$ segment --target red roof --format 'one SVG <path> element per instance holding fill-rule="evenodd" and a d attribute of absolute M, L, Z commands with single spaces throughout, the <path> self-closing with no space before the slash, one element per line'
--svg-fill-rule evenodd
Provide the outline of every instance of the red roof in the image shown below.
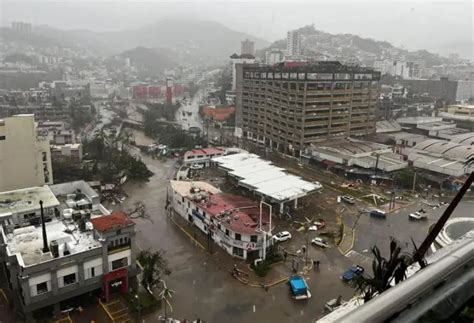
<path fill-rule="evenodd" d="M 118 211 L 108 215 L 96 218 L 91 219 L 92 224 L 97 231 L 103 232 L 121 229 L 135 224 L 128 216 L 128 215 L 123 212 Z"/>
<path fill-rule="evenodd" d="M 235 113 L 235 107 L 231 106 L 227 107 L 222 107 L 218 108 L 208 107 L 204 107 L 202 111 L 203 114 L 217 121 L 225 121 Z"/>
<path fill-rule="evenodd" d="M 217 193 L 209 196 L 207 200 L 198 204 L 203 210 L 209 214 L 211 218 L 219 219 L 218 223 L 228 228 L 234 232 L 244 234 L 258 234 L 259 224 L 259 216 L 260 212 L 259 203 L 245 197 L 234 195 L 221 193 Z M 269 215 L 265 207 L 262 213 L 262 220 L 264 228 L 269 224 Z"/>
<path fill-rule="evenodd" d="M 210 148 L 196 149 L 195 149 L 185 152 L 184 156 L 197 155 L 213 155 L 221 153 L 221 154 L 225 152 L 226 151 L 222 148 L 216 147 L 208 147 Z"/>

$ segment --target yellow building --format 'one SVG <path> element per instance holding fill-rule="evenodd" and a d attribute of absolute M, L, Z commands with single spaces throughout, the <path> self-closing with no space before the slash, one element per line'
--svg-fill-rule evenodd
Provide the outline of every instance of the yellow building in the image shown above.
<path fill-rule="evenodd" d="M 470 117 L 474 117 L 474 105 L 460 104 L 458 105 L 451 105 L 447 107 L 447 112 L 454 115 Z"/>
<path fill-rule="evenodd" d="M 33 114 L 22 114 L 0 120 L 0 191 L 14 190 L 29 187 L 40 186 L 53 183 L 51 157 L 49 142 L 47 138 L 38 136 L 36 132 Z"/>

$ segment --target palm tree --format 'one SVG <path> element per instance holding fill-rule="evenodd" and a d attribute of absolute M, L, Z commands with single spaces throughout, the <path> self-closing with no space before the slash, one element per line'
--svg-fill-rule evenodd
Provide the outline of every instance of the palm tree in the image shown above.
<path fill-rule="evenodd" d="M 375 245 L 371 249 L 374 256 L 372 264 L 373 277 L 362 275 L 356 276 L 353 283 L 356 290 L 362 294 L 366 303 L 375 296 L 385 291 L 390 288 L 393 281 L 397 284 L 406 278 L 406 270 L 408 266 L 412 261 L 412 257 L 408 254 L 402 252 L 402 249 L 398 241 L 391 237 L 390 246 L 390 254 L 388 260 L 381 255 L 379 248 Z"/>
<path fill-rule="evenodd" d="M 168 288 L 164 280 L 160 280 L 163 284 L 163 289 L 159 294 L 159 300 L 160 298 L 163 302 L 164 304 L 165 318 L 164 316 L 166 322 L 167 316 L 167 308 L 169 305 L 171 313 L 173 310 L 170 300 L 175 291 Z"/>

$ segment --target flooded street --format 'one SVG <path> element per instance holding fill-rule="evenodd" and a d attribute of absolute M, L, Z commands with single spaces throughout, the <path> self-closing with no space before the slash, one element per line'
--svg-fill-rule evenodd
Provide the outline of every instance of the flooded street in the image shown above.
<path fill-rule="evenodd" d="M 196 127 L 202 130 L 203 128 L 203 124 L 201 118 L 199 114 L 199 106 L 201 101 L 205 94 L 201 88 L 194 96 L 190 102 L 183 103 L 177 111 L 175 116 L 176 122 L 180 125 L 183 130 L 188 130 L 192 127 Z"/>
<path fill-rule="evenodd" d="M 224 262 L 216 259 L 194 245 L 167 217 L 164 210 L 168 182 L 175 170 L 173 160 L 160 161 L 142 155 L 143 160 L 154 174 L 148 183 L 140 185 L 128 183 L 124 186 L 129 197 L 121 207 L 125 211 L 132 209 L 135 202 L 142 201 L 146 206 L 146 212 L 150 219 L 136 218 L 137 244 L 140 249 L 164 250 L 172 273 L 169 277 L 165 277 L 168 286 L 175 291 L 172 303 L 173 307 L 173 317 L 192 319 L 200 318 L 208 322 L 309 322 L 320 315 L 325 302 L 340 295 L 347 299 L 352 295 L 352 289 L 340 281 L 340 267 L 348 264 L 339 262 L 341 257 L 335 248 L 325 252 L 314 249 L 314 253 L 321 253 L 323 261 L 319 272 L 308 272 L 308 284 L 314 296 L 309 302 L 294 301 L 290 298 L 288 286 L 283 283 L 267 290 L 243 285 L 231 277 L 228 271 L 232 266 L 233 260 L 229 255 Z M 163 309 L 145 318 L 147 322 L 155 321 L 158 314 L 163 314 Z M 138 149 L 132 148 L 131 154 L 139 154 Z"/>

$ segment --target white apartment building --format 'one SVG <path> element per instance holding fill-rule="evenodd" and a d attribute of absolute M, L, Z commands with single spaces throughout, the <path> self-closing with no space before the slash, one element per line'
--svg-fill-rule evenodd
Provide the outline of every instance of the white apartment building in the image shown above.
<path fill-rule="evenodd" d="M 40 186 L 53 183 L 53 179 L 50 148 L 48 138 L 37 135 L 33 113 L 26 115 L 18 115 L 0 120 L 0 191 L 7 191 L 29 187 Z"/>
<path fill-rule="evenodd" d="M 266 52 L 265 64 L 268 65 L 274 65 L 284 60 L 284 53 L 282 50 L 278 49 L 270 49 L 270 50 Z"/>
<path fill-rule="evenodd" d="M 301 39 L 300 35 L 298 31 L 288 31 L 287 36 L 287 55 L 290 56 L 300 56 L 301 54 Z"/>
<path fill-rule="evenodd" d="M 236 66 L 238 64 L 252 64 L 256 63 L 256 59 L 254 56 L 250 55 L 242 55 L 232 54 L 234 55 L 230 56 L 231 61 L 232 81 L 232 92 L 235 92 L 236 88 L 237 79 Z"/>
<path fill-rule="evenodd" d="M 415 79 L 420 77 L 421 70 L 419 64 L 413 62 L 409 62 L 397 60 L 390 60 L 386 59 L 384 60 L 379 60 L 375 61 L 373 66 L 375 70 L 379 71 L 383 74 L 387 74 L 395 76 L 399 76 L 405 79 Z"/>

